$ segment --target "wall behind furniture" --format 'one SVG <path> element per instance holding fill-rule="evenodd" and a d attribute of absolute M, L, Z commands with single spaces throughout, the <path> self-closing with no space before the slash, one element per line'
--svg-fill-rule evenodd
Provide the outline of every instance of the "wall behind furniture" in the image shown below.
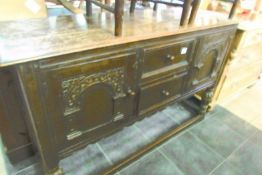
<path fill-rule="evenodd" d="M 46 7 L 45 2 L 44 0 L 7 0 L 9 1 L 4 0 L 0 0 L 0 21 L 19 20 L 31 18 L 42 18 L 47 17 L 47 11 Z"/>

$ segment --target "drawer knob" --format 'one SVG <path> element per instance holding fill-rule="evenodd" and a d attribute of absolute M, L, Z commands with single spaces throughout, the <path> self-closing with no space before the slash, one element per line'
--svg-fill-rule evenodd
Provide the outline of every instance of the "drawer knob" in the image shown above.
<path fill-rule="evenodd" d="M 167 57 L 170 61 L 173 61 L 175 58 L 175 56 L 168 54 Z"/>
<path fill-rule="evenodd" d="M 195 65 L 196 68 L 200 70 L 204 65 L 203 63 L 198 63 L 200 64 Z"/>
<path fill-rule="evenodd" d="M 136 93 L 130 89 L 128 89 L 127 93 L 132 96 L 134 96 Z"/>
<path fill-rule="evenodd" d="M 165 90 L 163 90 L 162 93 L 163 94 L 166 96 L 169 96 L 170 94 L 171 93 Z"/>

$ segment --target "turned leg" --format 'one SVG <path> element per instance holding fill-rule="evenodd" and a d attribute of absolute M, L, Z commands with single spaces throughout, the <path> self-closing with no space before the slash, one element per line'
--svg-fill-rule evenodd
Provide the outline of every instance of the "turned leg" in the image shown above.
<path fill-rule="evenodd" d="M 122 34 L 123 17 L 124 9 L 124 0 L 116 0 L 115 5 L 115 10 L 114 14 L 115 18 L 115 36 L 121 36 Z"/>
<path fill-rule="evenodd" d="M 227 18 L 232 19 L 233 18 L 236 12 L 237 8 L 238 4 L 239 6 L 240 0 L 234 0 L 232 7 L 230 11 L 229 17 Z"/>
<path fill-rule="evenodd" d="M 52 170 L 50 170 L 45 174 L 48 175 L 64 175 L 63 169 L 58 167 Z"/>
<path fill-rule="evenodd" d="M 184 26 L 188 24 L 188 17 L 190 13 L 190 11 L 192 0 L 185 0 L 183 6 L 183 8 L 180 22 L 180 26 Z"/>
<path fill-rule="evenodd" d="M 154 3 L 154 5 L 153 10 L 156 11 L 157 11 L 158 3 Z"/>
<path fill-rule="evenodd" d="M 130 9 L 130 14 L 133 14 L 134 12 L 137 0 L 131 0 Z"/>
<path fill-rule="evenodd" d="M 91 0 L 86 0 L 86 16 L 92 16 L 92 4 Z"/>
<path fill-rule="evenodd" d="M 194 0 L 192 8 L 189 19 L 189 24 L 194 24 L 195 19 L 200 5 L 201 0 Z"/>
<path fill-rule="evenodd" d="M 199 113 L 204 116 L 207 112 L 209 112 L 210 107 L 209 106 L 209 105 L 212 100 L 212 99 L 214 92 L 214 87 L 213 87 L 206 89 L 203 96 L 202 97 L 200 109 Z"/>

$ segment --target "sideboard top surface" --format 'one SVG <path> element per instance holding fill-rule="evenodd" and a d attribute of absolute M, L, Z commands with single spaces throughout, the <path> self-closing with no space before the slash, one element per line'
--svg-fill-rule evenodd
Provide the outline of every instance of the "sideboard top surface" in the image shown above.
<path fill-rule="evenodd" d="M 136 10 L 135 14 L 131 15 L 126 12 L 124 16 L 123 30 L 123 34 L 120 38 L 113 35 L 114 27 L 114 16 L 111 14 L 104 11 L 95 13 L 92 17 L 87 18 L 83 15 L 79 15 L 52 17 L 41 19 L 35 19 L 19 21 L 0 22 L 0 67 L 8 66 L 60 55 L 100 48 L 133 42 L 185 33 L 230 25 L 235 25 L 237 21 L 229 20 L 225 16 L 221 16 L 216 13 L 204 11 L 199 11 L 194 25 L 183 27 L 179 27 L 179 20 L 181 9 L 177 8 L 166 8 L 168 9 L 155 11 L 154 13 L 152 9 L 141 10 L 141 9 Z"/>

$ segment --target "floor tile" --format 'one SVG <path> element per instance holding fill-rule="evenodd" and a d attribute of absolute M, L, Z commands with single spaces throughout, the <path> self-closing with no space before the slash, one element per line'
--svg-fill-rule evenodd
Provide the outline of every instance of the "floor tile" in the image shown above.
<path fill-rule="evenodd" d="M 39 164 L 39 160 L 40 160 L 38 156 L 33 156 L 29 158 L 24 160 L 13 166 L 13 168 L 17 171 L 18 171 L 25 168 L 26 167 L 27 167 L 34 164 Z"/>
<path fill-rule="evenodd" d="M 224 123 L 230 127 L 235 131 L 240 134 L 243 138 L 247 138 L 248 137 L 257 131 L 257 129 L 249 123 L 242 119 L 238 116 L 236 115 L 224 108 L 224 110 L 222 110 L 218 113 L 215 115 L 216 119 Z"/>
<path fill-rule="evenodd" d="M 212 174 L 211 172 L 211 175 L 244 175 L 240 172 L 239 171 L 239 170 L 231 165 L 229 163 L 225 162 L 216 169 L 215 170 Z"/>
<path fill-rule="evenodd" d="M 207 113 L 205 117 L 206 118 L 212 117 L 216 115 L 219 115 L 225 111 L 223 110 L 227 110 L 225 108 L 219 105 L 215 105 L 210 112 Z"/>
<path fill-rule="evenodd" d="M 137 161 L 121 171 L 120 172 L 121 175 L 183 175 L 181 171 L 173 164 L 168 161 L 160 152 L 156 151 L 155 151 L 143 157 Z"/>
<path fill-rule="evenodd" d="M 110 163 L 99 149 L 97 145 L 96 144 L 92 144 L 81 150 L 66 158 L 61 161 L 60 162 L 60 167 L 62 167 L 65 173 L 65 174 L 72 175 L 91 175 L 98 174 L 102 172 L 111 165 L 110 164 Z"/>
<path fill-rule="evenodd" d="M 242 137 L 229 127 L 227 125 L 216 120 L 216 117 L 211 118 L 207 119 L 209 120 L 205 120 L 189 130 L 206 144 L 208 145 L 214 150 L 225 158 L 229 156 L 244 140 Z"/>
<path fill-rule="evenodd" d="M 155 140 L 160 136 L 177 127 L 178 127 L 178 124 L 172 119 L 168 116 L 162 112 L 158 112 L 152 116 L 145 119 L 134 124 L 142 131 L 142 132 L 145 136 L 146 137 L 151 141 Z"/>
<path fill-rule="evenodd" d="M 40 163 L 38 163 L 33 165 L 32 165 L 22 170 L 17 172 L 15 175 L 44 175 L 44 172 L 43 171 Z"/>
<path fill-rule="evenodd" d="M 142 148 L 147 144 L 149 143 L 149 142 L 137 128 L 133 126 L 125 128 L 123 130 L 109 137 L 105 138 L 98 142 L 98 143 L 104 151 L 104 152 L 110 160 L 114 163 L 116 163 L 121 160 L 125 158 L 138 150 Z"/>
<path fill-rule="evenodd" d="M 168 143 L 164 145 L 161 149 L 166 156 L 175 163 L 182 172 L 187 175 L 205 175 L 209 173 L 221 162 L 222 162 L 223 158 L 217 154 L 207 146 L 202 143 L 190 133 L 186 132 L 178 137 L 169 141 Z"/>
<path fill-rule="evenodd" d="M 192 118 L 192 113 L 187 110 L 181 105 L 173 104 L 175 105 L 172 105 L 163 110 L 162 112 L 168 115 L 174 119 L 178 124 L 181 124 L 187 120 L 191 118 Z"/>
<path fill-rule="evenodd" d="M 245 175 L 258 175 L 262 174 L 262 133 L 260 132 L 257 133 L 257 134 L 250 139 L 235 152 L 229 157 L 228 162 L 235 166 L 236 167 Z"/>

